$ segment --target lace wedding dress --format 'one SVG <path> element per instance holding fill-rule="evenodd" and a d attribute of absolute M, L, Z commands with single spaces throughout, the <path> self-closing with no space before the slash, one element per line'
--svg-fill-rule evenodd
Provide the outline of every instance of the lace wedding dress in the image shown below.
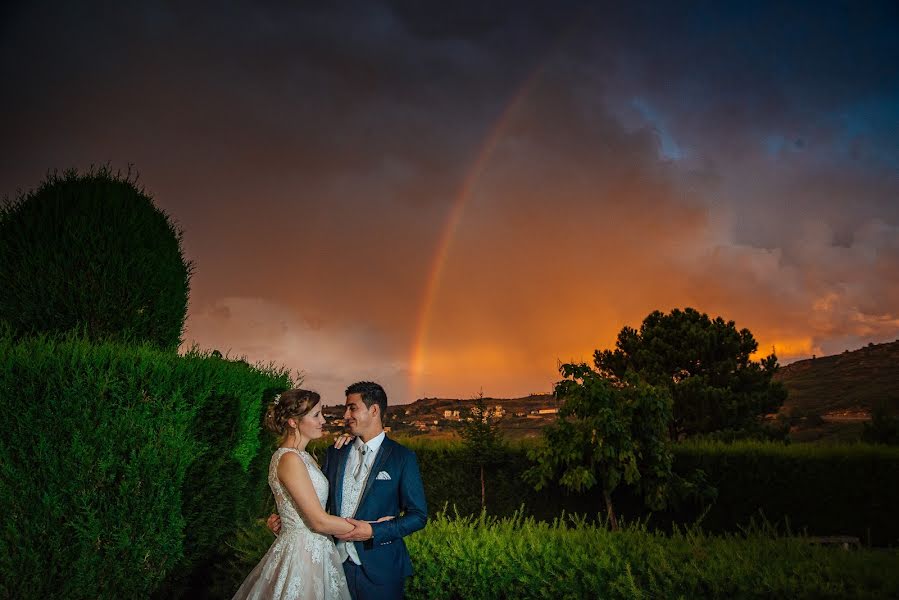
<path fill-rule="evenodd" d="M 302 519 L 292 498 L 282 485 L 277 475 L 277 467 L 280 460 L 288 451 L 298 454 L 306 466 L 321 505 L 325 507 L 329 487 L 328 480 L 308 453 L 291 448 L 279 448 L 274 454 L 270 463 L 268 481 L 274 495 L 282 525 L 280 533 L 266 554 L 245 580 L 234 596 L 234 600 L 260 600 L 264 599 L 301 600 L 349 599 L 350 597 L 342 566 L 333 540 L 328 536 L 312 532 Z"/>

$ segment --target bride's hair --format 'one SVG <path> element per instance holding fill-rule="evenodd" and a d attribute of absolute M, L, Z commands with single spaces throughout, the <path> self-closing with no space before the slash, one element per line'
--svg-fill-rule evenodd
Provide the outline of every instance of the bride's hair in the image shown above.
<path fill-rule="evenodd" d="M 298 420 L 310 412 L 320 401 L 320 395 L 315 391 L 300 389 L 291 389 L 283 392 L 270 403 L 264 419 L 264 425 L 271 431 L 279 436 L 284 436 L 291 430 L 287 420 L 292 418 Z"/>

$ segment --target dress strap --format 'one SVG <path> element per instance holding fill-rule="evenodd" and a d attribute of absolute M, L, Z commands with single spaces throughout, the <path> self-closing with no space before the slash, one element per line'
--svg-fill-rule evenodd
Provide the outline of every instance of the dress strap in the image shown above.
<path fill-rule="evenodd" d="M 306 451 L 297 449 L 292 447 L 279 447 L 276 453 L 279 461 L 286 454 L 290 452 L 298 455 L 303 462 L 307 465 L 311 463 L 317 466 L 317 463 L 310 453 Z"/>
<path fill-rule="evenodd" d="M 288 447 L 279 447 L 275 452 L 274 457 L 277 464 L 284 456 L 289 453 L 297 454 L 305 464 L 303 453 L 294 448 Z"/>

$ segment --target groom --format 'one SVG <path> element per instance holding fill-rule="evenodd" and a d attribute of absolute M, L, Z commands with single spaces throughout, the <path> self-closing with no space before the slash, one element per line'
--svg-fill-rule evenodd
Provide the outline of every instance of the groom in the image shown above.
<path fill-rule="evenodd" d="M 427 506 L 415 453 L 385 436 L 383 425 L 387 407 L 387 395 L 378 383 L 360 382 L 349 386 L 346 391 L 346 408 L 344 416 L 346 427 L 356 440 L 340 448 L 328 447 L 322 469 L 329 481 L 328 512 L 345 518 L 356 527 L 353 531 L 336 539 L 351 596 L 356 600 L 403 598 L 405 580 L 413 571 L 403 537 L 423 528 L 427 519 Z M 268 526 L 277 533 L 281 522 L 272 514 Z M 375 522 L 381 516 L 395 516 L 391 521 Z"/>

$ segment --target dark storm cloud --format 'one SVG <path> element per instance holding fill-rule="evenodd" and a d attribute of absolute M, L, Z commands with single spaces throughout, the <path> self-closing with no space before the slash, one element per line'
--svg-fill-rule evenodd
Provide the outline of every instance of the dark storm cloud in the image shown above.
<path fill-rule="evenodd" d="M 501 393 L 531 392 L 553 377 L 554 359 L 612 342 L 619 326 L 637 321 L 650 310 L 689 303 L 735 318 L 767 339 L 790 340 L 799 355 L 848 339 L 881 339 L 899 330 L 895 280 L 899 187 L 895 141 L 899 124 L 899 19 L 895 3 L 726 4 L 714 3 L 470 2 L 394 2 L 289 3 L 27 3 L 5 9 L 0 58 L 2 130 L 11 152 L 0 165 L 2 192 L 34 186 L 47 168 L 135 162 L 147 187 L 185 229 L 187 250 L 197 263 L 187 333 L 206 344 L 300 367 L 327 386 L 360 370 L 402 388 L 435 251 L 454 203 L 500 118 L 505 124 L 476 178 L 440 286 L 430 344 L 438 368 L 430 394 L 471 391 L 493 375 Z M 460 367 L 486 366 L 468 380 L 453 381 Z"/>

